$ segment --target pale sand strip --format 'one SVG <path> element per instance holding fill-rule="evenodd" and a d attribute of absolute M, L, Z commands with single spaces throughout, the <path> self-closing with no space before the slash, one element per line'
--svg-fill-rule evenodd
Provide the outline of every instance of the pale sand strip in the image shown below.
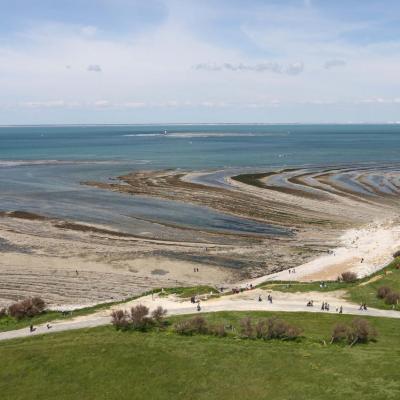
<path fill-rule="evenodd" d="M 342 272 L 349 271 L 355 272 L 359 278 L 367 276 L 381 269 L 392 260 L 394 252 L 400 249 L 400 226 L 392 221 L 377 223 L 372 223 L 360 229 L 353 229 L 346 232 L 340 239 L 342 246 L 336 248 L 329 254 L 321 256 L 296 268 L 294 273 L 289 273 L 288 269 L 278 273 L 266 275 L 252 280 L 246 283 L 256 285 L 263 283 L 261 282 L 280 280 L 287 281 L 291 280 L 296 281 L 310 281 L 335 280 Z"/>

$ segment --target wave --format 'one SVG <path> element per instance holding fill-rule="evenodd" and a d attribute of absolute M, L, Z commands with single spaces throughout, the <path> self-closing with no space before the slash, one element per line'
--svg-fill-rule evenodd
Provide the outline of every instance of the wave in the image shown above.
<path fill-rule="evenodd" d="M 278 133 L 255 133 L 249 132 L 245 133 L 235 132 L 174 132 L 172 133 L 166 133 L 168 134 L 160 133 L 136 134 L 125 134 L 122 136 L 129 137 L 154 137 L 154 136 L 170 138 L 196 138 L 219 137 L 253 137 L 280 136 L 286 136 L 290 134 L 290 132 Z"/>
<path fill-rule="evenodd" d="M 121 136 L 128 137 L 145 137 L 162 136 L 166 136 L 165 134 L 159 133 L 150 133 L 146 134 L 125 134 Z"/>

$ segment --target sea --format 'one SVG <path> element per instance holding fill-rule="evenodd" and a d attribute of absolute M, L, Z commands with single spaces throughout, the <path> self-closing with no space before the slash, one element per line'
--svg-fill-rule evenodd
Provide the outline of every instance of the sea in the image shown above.
<path fill-rule="evenodd" d="M 286 234 L 285 229 L 218 212 L 205 207 L 143 196 L 133 196 L 85 186 L 81 182 L 91 180 L 104 181 L 129 172 L 141 170 L 178 169 L 185 171 L 210 171 L 209 184 L 224 185 L 224 176 L 247 171 L 262 171 L 285 167 L 303 167 L 333 165 L 377 165 L 400 162 L 400 124 L 368 125 L 316 125 L 282 124 L 271 125 L 259 124 L 185 124 L 181 125 L 114 125 L 6 126 L 0 127 L 0 211 L 21 210 L 57 218 L 101 224 L 120 231 L 137 234 L 157 229 L 154 222 L 210 231 L 219 231 L 246 234 Z M 144 226 L 146 220 L 153 221 Z"/>

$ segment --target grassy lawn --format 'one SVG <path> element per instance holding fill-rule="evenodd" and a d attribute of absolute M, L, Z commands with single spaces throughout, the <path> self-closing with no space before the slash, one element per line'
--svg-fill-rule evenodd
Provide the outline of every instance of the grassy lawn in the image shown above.
<path fill-rule="evenodd" d="M 179 287 L 164 289 L 164 290 L 160 295 L 166 295 L 175 294 L 179 297 L 184 298 L 189 298 L 193 296 L 199 295 L 208 294 L 212 293 L 214 296 L 218 295 L 218 291 L 214 288 L 210 286 L 195 286 L 193 287 Z"/>
<path fill-rule="evenodd" d="M 356 303 L 366 302 L 369 306 L 377 308 L 388 309 L 392 309 L 392 305 L 387 305 L 383 299 L 379 299 L 376 295 L 379 287 L 386 286 L 390 287 L 394 292 L 400 292 L 400 269 L 395 268 L 400 264 L 400 258 L 397 258 L 383 270 L 355 285 L 354 285 L 348 289 L 348 299 Z M 396 304 L 395 309 L 400 310 L 400 306 Z"/>
<path fill-rule="evenodd" d="M 28 339 L 0 342 L 0 387 L 1 399 L 7 400 L 84 399 L 208 399 L 266 399 L 271 400 L 356 399 L 400 399 L 400 382 L 398 378 L 398 362 L 400 355 L 399 320 L 369 318 L 380 334 L 377 342 L 350 347 L 341 345 L 323 345 L 322 340 L 329 340 L 331 326 L 339 320 L 349 321 L 351 316 L 301 313 L 281 313 L 275 314 L 304 329 L 304 338 L 297 342 L 246 340 L 231 337 L 221 338 L 200 335 L 191 337 L 179 336 L 171 331 L 142 333 L 136 332 L 119 332 L 110 327 L 106 327 L 33 337 Z M 245 316 L 264 317 L 273 315 L 267 312 L 237 313 L 225 312 L 206 316 L 212 320 L 234 323 Z"/>
<path fill-rule="evenodd" d="M 325 292 L 333 291 L 341 289 L 347 289 L 354 284 L 334 281 L 325 282 L 326 287 L 320 287 L 320 282 L 302 283 L 304 282 L 281 282 L 277 281 L 277 282 L 265 284 L 261 286 L 262 289 L 293 293 L 300 292 L 308 292 L 312 291 Z"/>

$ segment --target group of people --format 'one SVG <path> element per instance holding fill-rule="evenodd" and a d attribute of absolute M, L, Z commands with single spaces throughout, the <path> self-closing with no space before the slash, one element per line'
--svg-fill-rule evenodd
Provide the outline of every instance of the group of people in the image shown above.
<path fill-rule="evenodd" d="M 361 303 L 359 309 L 359 310 L 363 310 L 367 311 L 367 308 L 366 303 Z"/>
<path fill-rule="evenodd" d="M 29 330 L 31 333 L 36 331 L 36 328 L 31 324 L 30 323 Z M 48 330 L 52 328 L 52 326 L 48 323 L 47 322 L 46 326 Z"/>
<path fill-rule="evenodd" d="M 194 270 L 194 272 L 199 272 L 199 268 L 195 267 Z"/>
<path fill-rule="evenodd" d="M 329 311 L 330 307 L 328 303 L 326 302 L 322 302 L 321 310 L 328 311 Z"/>
<path fill-rule="evenodd" d="M 242 287 L 238 288 L 236 287 L 237 288 L 232 288 L 232 294 L 238 294 L 244 292 L 246 290 L 253 290 L 254 288 L 253 284 L 249 284 L 251 285 L 246 285 L 246 287 L 244 288 Z"/>
<path fill-rule="evenodd" d="M 272 304 L 272 296 L 269 294 L 268 293 L 267 300 L 270 304 Z M 262 300 L 262 299 L 261 295 L 259 295 L 258 300 L 260 303 Z"/>
<path fill-rule="evenodd" d="M 322 302 L 321 309 L 321 310 L 328 311 L 330 310 L 330 305 L 326 302 Z M 338 312 L 340 314 L 344 313 L 343 312 L 343 308 L 341 305 L 340 307 L 336 307 L 336 312 Z M 312 300 L 307 303 L 307 306 L 313 306 L 313 302 Z"/>
<path fill-rule="evenodd" d="M 294 267 L 293 269 L 290 269 L 288 270 L 289 274 L 293 274 L 297 272 L 296 271 Z"/>

